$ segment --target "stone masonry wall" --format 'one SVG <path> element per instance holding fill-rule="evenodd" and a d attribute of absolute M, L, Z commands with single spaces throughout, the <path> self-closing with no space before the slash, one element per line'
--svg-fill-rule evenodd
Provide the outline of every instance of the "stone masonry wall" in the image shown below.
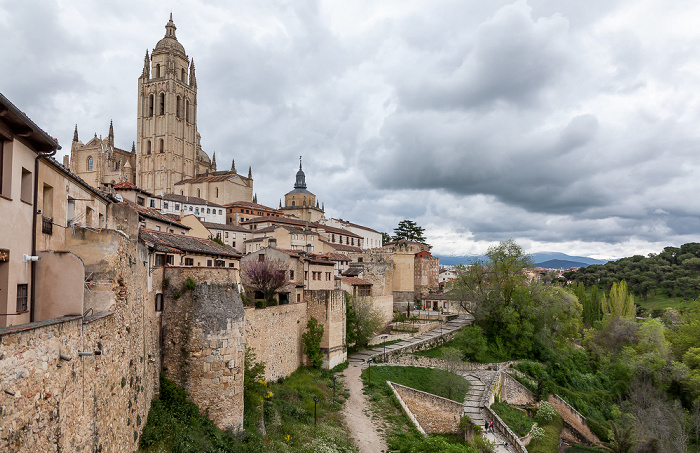
<path fill-rule="evenodd" d="M 503 372 L 501 374 L 501 384 L 499 398 L 509 404 L 522 406 L 529 405 L 536 403 L 537 399 L 533 393 L 514 378 L 507 373 Z"/>
<path fill-rule="evenodd" d="M 256 360 L 265 364 L 265 378 L 269 381 L 274 381 L 280 378 L 288 376 L 302 365 L 304 358 L 301 337 L 306 328 L 307 318 L 307 303 L 280 305 L 263 309 L 245 308 L 245 343 L 256 355 Z"/>
<path fill-rule="evenodd" d="M 240 430 L 243 421 L 244 329 L 244 310 L 233 272 L 227 269 L 165 268 L 164 278 L 168 283 L 164 290 L 163 327 L 163 369 L 167 376 L 190 393 L 192 399 L 222 429 Z M 183 284 L 189 278 L 195 282 L 195 289 L 187 290 Z"/>
<path fill-rule="evenodd" d="M 428 434 L 439 433 L 457 433 L 459 430 L 459 420 L 463 411 L 463 404 L 461 403 L 394 383 L 392 383 L 393 388 L 408 408 L 422 428 L 424 432 Z"/>
<path fill-rule="evenodd" d="M 587 425 L 585 418 L 564 400 L 556 394 L 549 394 L 548 400 L 562 417 L 566 425 L 570 427 L 579 437 L 585 439 L 591 444 L 599 443 L 600 441 Z"/>
<path fill-rule="evenodd" d="M 84 260 L 86 267 L 105 277 L 99 281 L 111 294 L 110 311 L 93 313 L 85 319 L 81 316 L 66 317 L 0 330 L 0 413 L 0 452 L 86 452 L 91 451 L 132 452 L 137 449 L 139 436 L 158 385 L 158 321 L 152 305 L 146 302 L 146 279 L 147 267 L 142 264 L 145 250 L 122 234 L 106 230 L 99 232 L 77 229 L 67 234 L 67 246 Z M 71 360 L 62 360 L 60 354 Z"/>
<path fill-rule="evenodd" d="M 307 313 L 309 318 L 313 316 L 324 326 L 324 333 L 321 342 L 321 350 L 324 355 L 324 359 L 323 368 L 330 369 L 347 360 L 347 349 L 345 344 L 346 328 L 346 303 L 345 292 L 340 290 L 322 290 L 312 291 L 304 290 L 304 298 L 307 302 Z"/>

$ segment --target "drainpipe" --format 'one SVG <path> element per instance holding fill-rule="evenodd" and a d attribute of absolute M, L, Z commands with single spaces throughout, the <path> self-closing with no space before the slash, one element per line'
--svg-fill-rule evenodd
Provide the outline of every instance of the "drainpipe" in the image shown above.
<path fill-rule="evenodd" d="M 34 172 L 33 214 L 32 237 L 32 256 L 36 256 L 36 240 L 38 201 L 38 188 L 39 180 L 38 176 L 39 166 L 39 162 L 41 158 L 54 156 L 58 150 L 54 148 L 51 152 L 45 153 L 39 153 L 35 159 Z M 31 283 L 30 306 L 30 322 L 35 322 L 35 295 L 36 279 L 35 275 L 36 271 L 36 261 L 31 261 Z"/>

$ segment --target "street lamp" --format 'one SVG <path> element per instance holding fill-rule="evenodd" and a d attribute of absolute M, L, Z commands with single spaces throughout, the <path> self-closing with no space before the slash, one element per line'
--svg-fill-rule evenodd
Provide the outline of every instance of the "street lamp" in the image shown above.
<path fill-rule="evenodd" d="M 314 425 L 316 428 L 317 420 L 317 413 L 316 408 L 318 401 L 319 403 L 319 398 L 316 396 L 313 397 L 314 403 Z"/>
<path fill-rule="evenodd" d="M 383 336 L 382 334 L 383 341 L 383 347 L 384 353 L 383 351 L 384 358 L 383 360 L 386 364 L 386 340 L 388 337 L 387 333 L 386 335 L 385 333 Z"/>
<path fill-rule="evenodd" d="M 332 378 L 333 384 L 333 405 L 335 402 L 335 394 L 336 382 L 337 376 L 334 375 Z"/>
<path fill-rule="evenodd" d="M 371 367 L 372 359 L 371 357 L 367 359 L 368 367 L 369 367 L 368 372 L 368 382 L 371 383 Z"/>

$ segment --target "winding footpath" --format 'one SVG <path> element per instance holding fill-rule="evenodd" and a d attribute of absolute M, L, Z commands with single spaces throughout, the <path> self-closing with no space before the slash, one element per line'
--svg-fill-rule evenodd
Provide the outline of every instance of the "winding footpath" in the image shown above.
<path fill-rule="evenodd" d="M 346 426 L 353 441 L 361 453 L 378 453 L 387 451 L 387 445 L 382 432 L 378 429 L 377 424 L 371 417 L 371 410 L 366 396 L 363 392 L 363 386 L 360 375 L 362 371 L 367 365 L 367 358 L 384 355 L 385 349 L 387 353 L 412 347 L 440 336 L 445 336 L 471 323 L 474 319 L 469 315 L 461 315 L 456 319 L 444 324 L 442 328 L 433 330 L 389 346 L 360 351 L 348 356 L 349 367 L 344 371 L 345 384 L 348 389 L 350 396 L 346 402 L 343 412 Z"/>

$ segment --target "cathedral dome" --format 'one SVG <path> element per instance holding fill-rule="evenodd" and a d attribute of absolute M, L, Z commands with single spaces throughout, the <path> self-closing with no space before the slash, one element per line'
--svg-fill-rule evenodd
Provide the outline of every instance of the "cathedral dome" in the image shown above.
<path fill-rule="evenodd" d="M 160 40 L 155 47 L 153 53 L 169 53 L 171 50 L 176 53 L 180 53 L 184 56 L 186 56 L 185 50 L 183 46 L 178 41 L 175 33 L 176 27 L 172 19 L 172 12 L 170 18 L 168 22 L 165 27 L 166 31 L 165 37 Z"/>

